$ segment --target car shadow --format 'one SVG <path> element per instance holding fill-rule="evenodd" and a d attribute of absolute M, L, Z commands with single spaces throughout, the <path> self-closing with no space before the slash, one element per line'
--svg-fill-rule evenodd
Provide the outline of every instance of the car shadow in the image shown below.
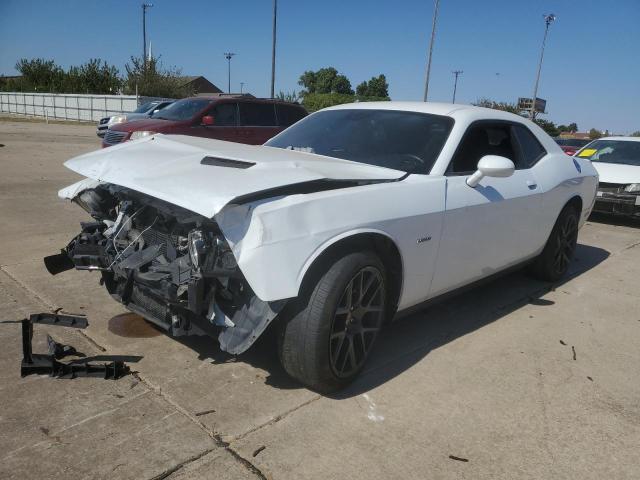
<path fill-rule="evenodd" d="M 535 280 L 524 271 L 518 271 L 504 276 L 455 296 L 387 325 L 380 334 L 365 369 L 352 385 L 335 394 L 329 395 L 330 398 L 343 399 L 359 395 L 387 382 L 410 368 L 425 357 L 433 350 L 493 322 L 526 305 L 553 306 L 554 302 L 540 297 L 597 266 L 609 256 L 609 252 L 601 248 L 578 244 L 572 264 L 566 277 L 560 282 L 552 284 Z M 198 352 L 200 360 L 216 363 L 243 362 L 267 372 L 265 383 L 275 388 L 286 389 L 304 388 L 288 376 L 280 364 L 277 353 L 275 328 L 270 327 L 247 352 L 237 356 L 230 355 L 220 350 L 217 344 L 208 337 L 180 337 L 175 339 Z"/>
<path fill-rule="evenodd" d="M 615 226 L 623 226 L 627 227 L 636 228 L 640 227 L 640 217 L 635 217 L 619 215 L 615 215 L 597 212 L 593 212 L 588 219 L 589 222 L 593 222 L 605 224 Z"/>

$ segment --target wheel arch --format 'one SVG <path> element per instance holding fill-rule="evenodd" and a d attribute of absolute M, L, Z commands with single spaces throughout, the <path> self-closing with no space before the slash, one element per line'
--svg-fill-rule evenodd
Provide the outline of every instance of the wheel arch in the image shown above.
<path fill-rule="evenodd" d="M 309 280 L 314 278 L 323 273 L 327 265 L 345 253 L 367 249 L 371 250 L 378 255 L 385 267 L 390 286 L 389 290 L 387 318 L 391 318 L 395 312 L 402 292 L 404 276 L 404 265 L 401 253 L 396 241 L 388 234 L 380 230 L 370 229 L 362 229 L 354 231 L 345 232 L 328 240 L 317 249 L 309 258 L 304 265 L 298 278 L 299 294 L 303 292 L 309 284 Z"/>

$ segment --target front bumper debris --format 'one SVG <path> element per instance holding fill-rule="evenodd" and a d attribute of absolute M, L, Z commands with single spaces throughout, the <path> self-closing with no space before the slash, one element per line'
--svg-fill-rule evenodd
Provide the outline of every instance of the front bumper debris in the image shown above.
<path fill-rule="evenodd" d="M 608 184 L 599 184 L 596 199 L 593 211 L 603 213 L 632 216 L 640 216 L 640 194 L 630 193 L 624 191 L 624 185 Z"/>
<path fill-rule="evenodd" d="M 123 361 L 117 360 L 103 364 L 95 364 L 86 362 L 76 363 L 64 363 L 57 360 L 68 355 L 78 354 L 73 347 L 59 344 L 48 336 L 49 354 L 34 354 L 32 351 L 33 323 L 84 329 L 88 326 L 87 318 L 80 316 L 66 315 L 54 313 L 31 314 L 29 319 L 21 320 L 23 356 L 21 364 L 21 377 L 34 374 L 47 374 L 52 377 L 63 378 L 90 377 L 97 377 L 107 379 L 117 379 L 129 373 L 129 368 Z"/>

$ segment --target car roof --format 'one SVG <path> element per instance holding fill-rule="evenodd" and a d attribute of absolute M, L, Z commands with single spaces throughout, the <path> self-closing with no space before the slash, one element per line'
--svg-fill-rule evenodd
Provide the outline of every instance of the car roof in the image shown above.
<path fill-rule="evenodd" d="M 622 136 L 611 136 L 607 137 L 602 137 L 595 140 L 606 140 L 621 141 L 640 142 L 640 137 Z"/>
<path fill-rule="evenodd" d="M 527 119 L 519 115 L 504 111 L 471 105 L 431 102 L 382 101 L 383 102 L 361 102 L 338 105 L 324 109 L 328 110 L 353 109 L 372 109 L 397 110 L 411 112 L 426 113 L 438 115 L 448 116 L 456 118 L 468 118 L 473 121 L 478 118 L 514 121 L 521 122 Z"/>
<path fill-rule="evenodd" d="M 246 95 L 224 94 L 226 95 L 211 96 L 201 95 L 193 97 L 186 97 L 191 98 L 203 99 L 218 102 L 228 101 L 239 102 L 272 103 L 283 104 L 297 106 L 303 106 L 299 103 L 295 102 L 290 102 L 278 99 L 264 98 L 258 98 L 250 95 Z"/>

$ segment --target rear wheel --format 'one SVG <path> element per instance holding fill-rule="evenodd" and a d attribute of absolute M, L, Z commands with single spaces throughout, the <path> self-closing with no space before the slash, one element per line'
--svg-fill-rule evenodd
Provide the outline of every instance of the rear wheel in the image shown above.
<path fill-rule="evenodd" d="M 571 204 L 565 206 L 561 212 L 553 228 L 549 238 L 543 250 L 532 266 L 532 272 L 537 278 L 547 281 L 556 281 L 562 278 L 567 272 L 577 244 L 579 213 L 575 207 Z"/>
<path fill-rule="evenodd" d="M 285 312 L 280 324 L 279 347 L 280 358 L 287 373 L 310 388 L 324 392 L 334 391 L 345 386 L 353 380 L 362 369 L 373 346 L 384 319 L 386 292 L 386 274 L 383 264 L 376 255 L 370 252 L 347 253 L 339 258 L 324 272 L 309 280 L 306 290 L 295 302 L 289 312 Z"/>

